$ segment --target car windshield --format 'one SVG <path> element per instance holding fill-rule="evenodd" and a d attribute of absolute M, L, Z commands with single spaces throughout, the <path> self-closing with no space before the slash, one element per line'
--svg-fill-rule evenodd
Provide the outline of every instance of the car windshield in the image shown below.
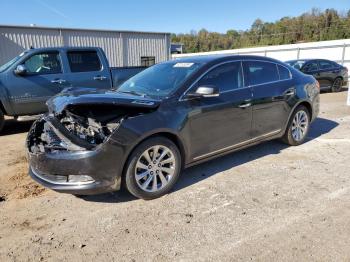
<path fill-rule="evenodd" d="M 291 60 L 293 61 L 288 61 L 285 63 L 295 68 L 296 69 L 300 70 L 306 62 L 307 61 L 301 60 Z"/>
<path fill-rule="evenodd" d="M 141 72 L 128 80 L 119 87 L 117 91 L 120 92 L 129 93 L 153 97 L 162 98 L 169 96 L 172 92 L 179 88 L 195 71 L 197 71 L 201 64 L 197 63 L 193 63 L 187 62 L 186 63 L 173 61 L 175 62 L 168 62 L 155 65 Z"/>
<path fill-rule="evenodd" d="M 0 67 L 0 72 L 4 72 L 6 70 L 20 59 L 25 53 L 22 53 L 18 56 L 17 56 L 1 66 Z"/>

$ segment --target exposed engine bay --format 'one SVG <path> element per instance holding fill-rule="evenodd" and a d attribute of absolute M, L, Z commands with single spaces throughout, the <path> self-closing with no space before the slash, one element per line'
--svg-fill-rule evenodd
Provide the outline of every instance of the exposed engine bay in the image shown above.
<path fill-rule="evenodd" d="M 47 152 L 70 151 L 93 150 L 97 145 L 104 143 L 119 126 L 122 122 L 125 119 L 153 111 L 146 108 L 137 108 L 123 107 L 111 105 L 70 105 L 58 115 L 50 114 L 46 115 L 41 119 L 35 122 L 29 133 L 27 142 L 29 150 L 33 153 Z"/>

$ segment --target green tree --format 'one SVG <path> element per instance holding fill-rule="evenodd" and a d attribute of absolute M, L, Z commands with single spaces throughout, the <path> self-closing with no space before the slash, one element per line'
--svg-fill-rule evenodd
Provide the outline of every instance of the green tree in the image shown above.
<path fill-rule="evenodd" d="M 296 17 L 284 17 L 279 20 L 272 23 L 265 22 L 258 18 L 253 23 L 250 29 L 245 31 L 239 31 L 231 29 L 224 33 L 210 32 L 206 29 L 202 29 L 197 32 L 193 30 L 189 33 L 172 34 L 171 38 L 173 42 L 180 42 L 184 44 L 185 52 L 201 52 L 258 46 L 273 45 L 289 44 L 301 42 L 317 41 L 341 39 L 346 38 L 350 38 L 350 10 L 342 14 L 334 9 L 327 9 L 323 11 L 314 7 L 311 11 Z"/>

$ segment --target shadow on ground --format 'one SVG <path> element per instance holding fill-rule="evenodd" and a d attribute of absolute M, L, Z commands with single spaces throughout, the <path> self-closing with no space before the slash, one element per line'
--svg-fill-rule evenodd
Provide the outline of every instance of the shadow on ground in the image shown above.
<path fill-rule="evenodd" d="M 232 153 L 227 155 L 189 168 L 184 171 L 173 191 L 174 192 L 193 185 L 218 173 L 222 172 L 268 155 L 279 154 L 284 149 L 289 146 L 278 141 L 269 141 L 256 146 Z M 136 198 L 130 195 L 126 190 L 122 190 L 122 191 L 110 194 L 105 194 L 93 196 L 89 196 L 81 197 L 86 201 L 114 203 L 136 200 Z M 308 136 L 307 143 L 320 136 L 328 133 L 339 124 L 334 121 L 322 118 L 317 118 L 312 125 Z"/>
<path fill-rule="evenodd" d="M 1 136 L 23 133 L 28 132 L 33 123 L 33 121 L 17 121 L 14 119 L 6 119 L 4 127 L 1 133 Z"/>

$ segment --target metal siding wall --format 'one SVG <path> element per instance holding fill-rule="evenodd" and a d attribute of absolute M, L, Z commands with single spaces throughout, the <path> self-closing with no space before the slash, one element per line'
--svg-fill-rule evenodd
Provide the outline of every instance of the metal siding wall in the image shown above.
<path fill-rule="evenodd" d="M 168 60 L 169 56 L 168 51 L 167 35 L 163 34 L 135 33 L 122 33 L 124 53 L 124 65 L 131 66 L 141 66 L 141 56 L 155 56 L 157 63 Z"/>
<path fill-rule="evenodd" d="M 36 48 L 40 47 L 44 47 L 61 46 L 62 42 L 61 41 L 60 34 L 59 30 L 46 29 L 28 28 L 20 28 L 0 27 L 0 64 L 5 63 L 25 50 L 30 48 L 32 46 Z"/>
<path fill-rule="evenodd" d="M 40 47 L 69 46 L 95 46 L 103 48 L 109 60 L 111 66 L 139 66 L 141 62 L 141 56 L 156 56 L 156 63 L 168 60 L 170 57 L 170 35 L 163 33 L 124 32 L 112 31 L 61 29 L 50 28 L 22 27 L 0 26 L 0 64 L 3 64 L 25 50 L 31 47 Z"/>
<path fill-rule="evenodd" d="M 63 41 L 65 46 L 86 47 L 90 46 L 97 47 L 101 47 L 105 52 L 111 67 L 123 66 L 123 57 L 122 40 L 120 36 L 120 33 L 116 32 L 108 32 L 90 31 L 62 30 Z"/>

